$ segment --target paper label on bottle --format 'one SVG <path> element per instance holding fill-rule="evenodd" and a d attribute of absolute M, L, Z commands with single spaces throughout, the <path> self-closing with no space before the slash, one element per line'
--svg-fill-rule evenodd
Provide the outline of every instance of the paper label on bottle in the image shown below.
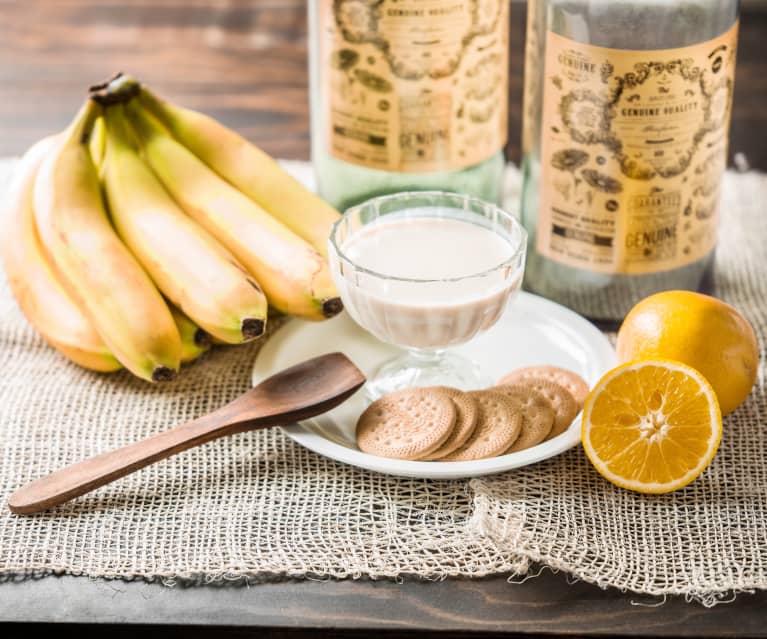
<path fill-rule="evenodd" d="M 329 155 L 349 163 L 391 172 L 430 172 L 462 169 L 490 158 L 505 146 L 507 137 L 509 0 L 310 0 L 319 2 L 320 75 L 323 88 L 323 114 Z"/>
<path fill-rule="evenodd" d="M 726 166 L 727 140 L 732 99 L 738 23 L 714 40 L 679 49 L 635 51 L 604 48 L 575 42 L 551 32 L 547 33 L 541 137 L 541 172 L 536 251 L 560 263 L 587 270 L 608 273 L 639 274 L 675 269 L 703 258 L 715 247 L 721 179 Z"/>

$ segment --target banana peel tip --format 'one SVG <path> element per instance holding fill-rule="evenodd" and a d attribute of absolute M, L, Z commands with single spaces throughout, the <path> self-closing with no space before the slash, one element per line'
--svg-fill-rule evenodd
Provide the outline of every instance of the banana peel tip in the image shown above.
<path fill-rule="evenodd" d="M 246 318 L 242 320 L 241 329 L 243 338 L 247 340 L 251 340 L 259 337 L 263 335 L 265 331 L 266 324 L 263 319 L 255 318 Z"/>
<path fill-rule="evenodd" d="M 340 313 L 343 309 L 343 303 L 339 297 L 334 297 L 323 300 L 322 305 L 322 313 L 325 318 L 330 318 Z"/>
<path fill-rule="evenodd" d="M 157 366 L 152 372 L 152 381 L 157 382 L 166 382 L 171 381 L 175 379 L 177 375 L 177 371 L 169 367 L 165 366 Z"/>

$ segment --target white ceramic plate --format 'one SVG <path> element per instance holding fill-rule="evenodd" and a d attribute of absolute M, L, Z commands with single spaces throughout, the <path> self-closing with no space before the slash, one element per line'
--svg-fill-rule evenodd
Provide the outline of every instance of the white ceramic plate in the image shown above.
<path fill-rule="evenodd" d="M 479 363 L 483 372 L 494 380 L 515 368 L 540 364 L 557 365 L 577 372 L 593 386 L 603 373 L 615 365 L 615 352 L 606 337 L 584 318 L 562 306 L 532 294 L 521 292 L 512 300 L 500 321 L 490 330 L 455 350 Z M 348 464 L 393 475 L 439 479 L 462 478 L 496 473 L 531 464 L 556 455 L 577 445 L 580 440 L 580 414 L 567 431 L 552 439 L 529 449 L 493 458 L 466 462 L 424 462 L 388 459 L 364 453 L 357 448 L 355 441 L 355 424 L 367 404 L 362 389 L 345 403 L 326 414 L 284 428 L 287 435 L 310 450 Z M 317 323 L 294 319 L 272 336 L 259 353 L 253 371 L 254 384 L 278 371 L 312 357 L 335 351 L 344 352 L 368 377 L 384 361 L 398 352 L 396 348 L 379 341 L 361 328 L 345 313 L 331 320 Z"/>

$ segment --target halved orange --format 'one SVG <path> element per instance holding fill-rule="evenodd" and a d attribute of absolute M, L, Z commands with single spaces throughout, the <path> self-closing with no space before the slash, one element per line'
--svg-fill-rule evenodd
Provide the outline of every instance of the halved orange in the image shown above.
<path fill-rule="evenodd" d="M 722 419 L 716 395 L 709 383 L 698 371 L 682 363 L 670 360 L 645 360 L 624 364 L 605 374 L 592 390 L 585 403 L 582 422 L 582 444 L 588 457 L 599 473 L 617 486 L 643 493 L 666 493 L 682 488 L 699 476 L 712 460 L 719 446 L 722 430 Z"/>

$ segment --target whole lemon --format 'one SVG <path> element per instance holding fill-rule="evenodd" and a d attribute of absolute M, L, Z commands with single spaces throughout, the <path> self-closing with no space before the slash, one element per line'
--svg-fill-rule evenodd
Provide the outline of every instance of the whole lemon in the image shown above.
<path fill-rule="evenodd" d="M 713 297 L 694 292 L 673 290 L 652 295 L 638 302 L 627 315 L 618 332 L 617 351 L 619 362 L 662 358 L 676 360 L 694 368 L 704 375 L 716 392 L 723 416 L 730 413 L 742 403 L 751 391 L 756 379 L 759 355 L 756 335 L 749 321 L 734 307 Z"/>

